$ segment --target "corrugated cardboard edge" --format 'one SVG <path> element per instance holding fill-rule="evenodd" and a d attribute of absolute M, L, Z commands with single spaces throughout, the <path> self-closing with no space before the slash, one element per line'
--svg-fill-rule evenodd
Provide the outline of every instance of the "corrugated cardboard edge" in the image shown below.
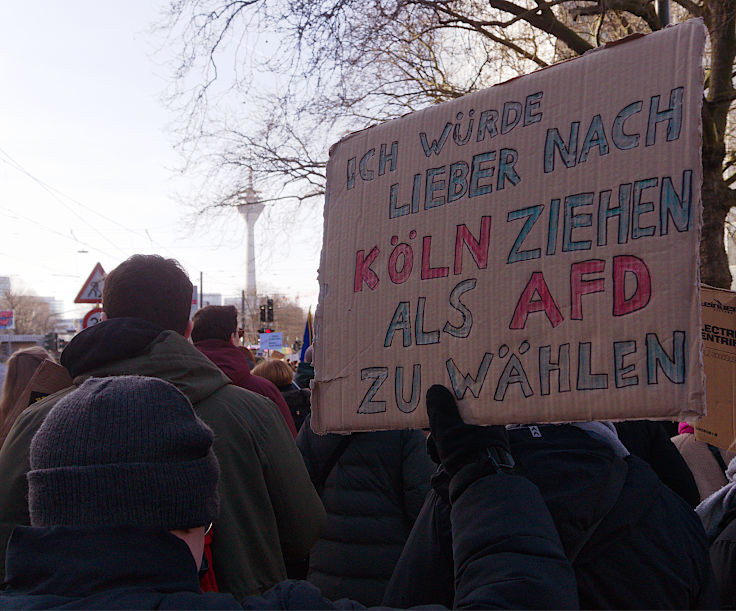
<path fill-rule="evenodd" d="M 700 344 L 700 348 L 697 353 L 698 355 L 702 394 L 691 396 L 687 408 L 682 410 L 680 414 L 680 421 L 691 421 L 699 418 L 706 414 L 707 407 L 706 386 L 703 357 L 703 341 L 699 332 L 696 339 Z M 703 127 L 701 118 L 696 125 L 698 139 L 701 143 L 697 153 L 700 171 L 696 173 L 699 181 L 693 185 L 694 193 L 697 193 L 700 204 L 698 208 L 699 212 L 697 222 L 697 244 L 702 242 L 703 214 L 702 188 L 703 184 L 702 156 Z M 707 31 L 702 18 L 691 20 L 700 26 L 692 29 L 694 37 L 698 32 L 702 40 L 694 42 L 694 46 L 699 46 L 701 50 L 701 83 L 705 78 L 705 70 L 702 60 L 705 49 L 705 43 L 707 35 Z M 700 247 L 695 252 L 695 271 L 696 285 L 698 330 L 702 330 L 702 311 L 700 291 L 701 284 L 700 279 Z M 702 117 L 703 96 L 698 96 L 698 116 Z"/>
<path fill-rule="evenodd" d="M 323 319 L 324 299 L 328 295 L 329 287 L 323 278 L 325 268 L 326 250 L 324 242 L 328 233 L 328 212 L 330 204 L 329 197 L 329 192 L 325 189 L 325 198 L 323 210 L 323 244 L 320 257 L 320 264 L 318 270 L 318 280 L 320 288 L 318 301 L 313 322 L 314 331 L 313 344 L 313 359 L 312 363 L 315 373 L 315 377 L 310 383 L 313 404 L 320 403 L 321 385 L 317 380 L 317 372 L 323 360 L 323 348 L 318 339 L 320 337 Z M 321 417 L 322 410 L 313 409 L 311 415 L 311 426 L 313 431 L 320 433 L 326 433 Z M 332 170 L 331 164 L 327 163 L 326 170 L 327 181 Z M 340 143 L 338 142 L 330 148 L 330 156 L 332 156 L 333 149 Z"/>
<path fill-rule="evenodd" d="M 320 259 L 320 265 L 318 271 L 318 279 L 320 288 L 319 299 L 314 318 L 313 365 L 315 372 L 315 377 L 310 383 L 312 394 L 312 403 L 322 404 L 321 400 L 322 386 L 326 381 L 320 381 L 318 373 L 323 362 L 325 351 L 325 347 L 319 340 L 324 319 L 324 301 L 329 293 L 329 286 L 323 277 L 325 266 L 326 254 L 330 249 L 325 247 L 324 239 Z M 337 431 L 327 429 L 326 423 L 322 419 L 322 409 L 312 409 L 311 424 L 312 430 L 320 434 Z M 330 200 L 327 190 L 325 194 L 323 225 L 323 236 L 327 236 Z M 328 181 L 330 173 L 334 170 L 329 162 L 326 169 Z M 345 422 L 340 422 L 340 428 L 345 430 Z M 343 411 L 338 410 L 341 416 Z M 336 145 L 332 146 L 330 153 Z"/>

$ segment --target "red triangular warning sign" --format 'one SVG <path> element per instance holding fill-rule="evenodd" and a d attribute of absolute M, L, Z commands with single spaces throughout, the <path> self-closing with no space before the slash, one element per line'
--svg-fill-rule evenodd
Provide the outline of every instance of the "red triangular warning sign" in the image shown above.
<path fill-rule="evenodd" d="M 84 284 L 74 301 L 76 303 L 102 303 L 102 292 L 105 274 L 104 270 L 99 262 L 95 266 L 92 272 Z"/>

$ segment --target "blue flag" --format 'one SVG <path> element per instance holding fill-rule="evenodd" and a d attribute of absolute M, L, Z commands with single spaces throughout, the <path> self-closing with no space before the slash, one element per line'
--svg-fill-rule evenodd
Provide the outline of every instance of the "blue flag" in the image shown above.
<path fill-rule="evenodd" d="M 303 342 L 300 355 L 300 361 L 304 362 L 305 353 L 308 347 L 312 344 L 313 338 L 313 327 L 311 311 L 311 305 L 308 312 L 308 314 L 303 338 Z"/>

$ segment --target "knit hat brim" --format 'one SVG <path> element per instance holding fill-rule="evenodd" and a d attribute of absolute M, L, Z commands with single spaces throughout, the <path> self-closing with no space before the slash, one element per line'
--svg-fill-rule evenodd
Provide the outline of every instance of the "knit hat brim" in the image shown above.
<path fill-rule="evenodd" d="M 204 489 L 216 490 L 219 472 L 218 464 L 211 451 L 207 456 L 197 460 L 175 463 L 136 463 L 109 465 L 79 466 L 39 469 L 28 473 L 30 522 L 35 526 L 75 525 L 100 526 L 139 525 L 159 526 L 167 529 L 190 528 L 208 524 L 217 518 L 218 500 L 216 492 L 208 498 L 203 499 L 192 491 Z M 59 496 L 59 488 L 67 493 Z"/>
<path fill-rule="evenodd" d="M 62 398 L 50 412 L 32 440 L 29 455 L 31 470 L 27 473 L 29 510 L 32 526 L 130 526 L 161 527 L 171 530 L 204 526 L 217 519 L 219 505 L 217 489 L 219 466 L 213 450 L 214 433 L 196 415 L 188 398 L 167 381 L 137 376 L 120 376 L 86 380 L 78 389 Z"/>

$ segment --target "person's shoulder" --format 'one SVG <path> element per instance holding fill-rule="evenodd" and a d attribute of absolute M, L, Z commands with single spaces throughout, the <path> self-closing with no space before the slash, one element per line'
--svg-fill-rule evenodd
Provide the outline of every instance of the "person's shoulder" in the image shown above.
<path fill-rule="evenodd" d="M 699 519 L 687 502 L 663 483 L 649 465 L 638 457 L 631 455 L 625 459 L 628 469 L 626 481 L 618 501 L 611 513 L 617 516 L 619 522 L 636 526 L 640 532 L 655 532 L 663 524 L 667 524 L 667 530 L 676 533 L 684 549 L 687 539 L 702 549 L 705 539 L 705 535 Z"/>
<path fill-rule="evenodd" d="M 272 436 L 274 431 L 281 423 L 282 417 L 274 403 L 268 398 L 256 392 L 231 384 L 227 384 L 216 391 L 211 395 L 198 403 L 195 407 L 196 412 L 207 424 L 221 434 L 225 431 L 245 428 L 262 438 Z"/>
<path fill-rule="evenodd" d="M 32 404 L 18 416 L 19 418 L 34 419 L 38 417 L 44 418 L 60 399 L 69 394 L 77 388 L 74 384 L 50 394 L 40 399 Z"/>
<path fill-rule="evenodd" d="M 677 435 L 672 437 L 671 438 L 671 442 L 679 449 L 685 445 L 688 441 L 688 437 L 694 437 L 694 435 L 690 433 L 681 433 Z"/>
<path fill-rule="evenodd" d="M 282 396 L 280 391 L 274 383 L 265 378 L 251 374 L 245 384 L 245 388 L 266 396 L 269 398 L 277 395 Z"/>
<path fill-rule="evenodd" d="M 209 398 L 204 401 L 211 400 L 219 403 L 223 403 L 235 409 L 241 410 L 254 411 L 260 410 L 265 406 L 269 406 L 273 404 L 269 398 L 254 390 L 246 388 L 233 384 L 228 384 L 219 389 Z"/>
<path fill-rule="evenodd" d="M 360 432 L 354 434 L 358 445 L 366 447 L 375 446 L 381 448 L 381 454 L 385 456 L 392 455 L 392 458 L 399 457 L 403 454 L 413 451 L 414 446 L 421 446 L 423 452 L 425 449 L 425 436 L 420 430 L 414 429 L 393 429 L 388 430 Z"/>
<path fill-rule="evenodd" d="M 269 399 L 256 392 L 231 383 L 222 386 L 207 397 L 198 402 L 195 407 L 197 412 L 216 411 L 226 414 L 257 414 L 272 403 Z"/>
<path fill-rule="evenodd" d="M 402 440 L 405 444 L 414 445 L 421 445 L 423 448 L 426 444 L 426 435 L 422 430 L 418 429 L 405 429 L 401 431 L 401 436 Z"/>
<path fill-rule="evenodd" d="M 691 433 L 684 433 L 671 438 L 671 442 L 686 460 L 707 461 L 704 463 L 699 463 L 700 468 L 706 468 L 713 460 L 713 465 L 717 467 L 717 463 L 713 459 L 707 444 L 697 439 L 695 435 Z"/>
<path fill-rule="evenodd" d="M 10 445 L 14 439 L 23 438 L 28 438 L 28 444 L 35 433 L 39 428 L 49 413 L 60 399 L 75 390 L 75 386 L 70 386 L 47 396 L 43 398 L 31 405 L 18 415 L 6 439 L 6 445 Z"/>

